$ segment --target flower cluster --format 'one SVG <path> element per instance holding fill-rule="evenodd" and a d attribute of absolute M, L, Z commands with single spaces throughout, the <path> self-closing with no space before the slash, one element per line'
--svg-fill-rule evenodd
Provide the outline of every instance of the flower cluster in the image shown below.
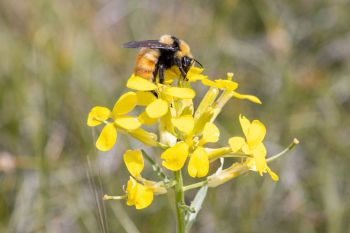
<path fill-rule="evenodd" d="M 264 124 L 258 120 L 251 121 L 242 114 L 237 118 L 243 132 L 230 138 L 219 148 L 208 147 L 219 141 L 220 130 L 214 123 L 215 119 L 229 100 L 233 98 L 245 99 L 257 104 L 262 104 L 256 96 L 237 93 L 238 84 L 233 80 L 233 73 L 228 73 L 225 79 L 210 80 L 207 76 L 202 74 L 203 68 L 192 67 L 188 72 L 185 80 L 181 78 L 177 69 L 170 69 L 165 71 L 165 84 L 153 83 L 141 77 L 133 75 L 129 78 L 126 85 L 131 91 L 125 93 L 117 101 L 112 110 L 99 106 L 92 108 L 87 119 L 87 125 L 93 127 L 104 124 L 95 146 L 102 151 L 109 151 L 116 143 L 118 133 L 124 133 L 140 141 L 146 146 L 159 147 L 163 152 L 159 155 L 148 156 L 143 150 L 134 149 L 126 151 L 124 155 L 124 162 L 130 174 L 124 196 L 105 196 L 105 199 L 127 199 L 127 205 L 133 205 L 138 209 L 145 208 L 152 203 L 154 195 L 163 194 L 178 185 L 179 180 L 169 178 L 169 171 L 178 172 L 185 170 L 192 178 L 202 178 L 200 182 L 186 186 L 182 186 L 182 191 L 203 186 L 216 187 L 246 172 L 255 171 L 262 175 L 267 172 L 275 182 L 279 177 L 268 167 L 266 156 L 267 152 L 263 142 L 266 132 Z M 151 163 L 154 170 L 159 176 L 159 181 L 147 180 L 141 176 L 144 165 L 144 156 Z M 195 82 L 209 89 L 195 110 L 193 100 L 196 95 L 196 91 L 190 85 Z M 210 165 L 219 159 L 222 165 L 225 157 L 237 158 L 226 170 L 221 167 L 217 170 L 210 172 Z M 148 131 L 142 126 L 158 124 L 158 133 Z M 136 116 L 129 115 L 132 111 Z M 160 165 L 155 161 L 162 161 Z M 177 86 L 172 85 L 177 81 Z"/>

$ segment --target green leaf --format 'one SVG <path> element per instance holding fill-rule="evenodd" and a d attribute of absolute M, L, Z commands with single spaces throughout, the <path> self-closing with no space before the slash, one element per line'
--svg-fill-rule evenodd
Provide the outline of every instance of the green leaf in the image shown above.
<path fill-rule="evenodd" d="M 203 186 L 197 193 L 194 199 L 191 204 L 190 208 L 195 210 L 195 212 L 188 212 L 185 217 L 186 224 L 185 227 L 185 232 L 188 233 L 190 230 L 201 208 L 207 194 L 208 186 Z"/>

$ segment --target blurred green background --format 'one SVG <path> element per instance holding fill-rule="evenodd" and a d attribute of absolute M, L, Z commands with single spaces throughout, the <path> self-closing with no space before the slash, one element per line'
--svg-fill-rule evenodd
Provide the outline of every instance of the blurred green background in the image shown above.
<path fill-rule="evenodd" d="M 210 190 L 205 204 L 193 229 L 193 233 L 231 232 L 350 232 L 350 159 L 349 155 L 350 119 L 350 2 L 346 0 L 310 0 L 282 1 L 264 0 L 182 1 L 62 0 L 58 1 L 40 0 L 25 1 L 1 0 L 0 8 L 0 232 L 48 232 L 52 233 L 69 232 L 103 232 L 100 227 L 103 217 L 99 214 L 95 197 L 105 193 L 117 195 L 123 193 L 122 185 L 128 180 L 121 156 L 126 148 L 141 146 L 124 135 L 120 136 L 116 147 L 108 153 L 99 153 L 94 147 L 95 133 L 86 124 L 86 117 L 91 107 L 97 105 L 112 107 L 119 95 L 127 90 L 124 85 L 133 68 L 136 51 L 120 48 L 123 43 L 131 40 L 156 39 L 163 34 L 172 34 L 184 39 L 190 44 L 194 55 L 206 68 L 205 73 L 214 78 L 224 77 L 227 71 L 234 72 L 241 93 L 251 93 L 260 97 L 264 104 L 260 106 L 244 101 L 232 100 L 217 121 L 222 132 L 221 143 L 225 144 L 229 136 L 241 134 L 237 116 L 243 112 L 249 119 L 260 119 L 268 128 L 266 143 L 270 155 L 280 151 L 296 137 L 302 142 L 297 148 L 270 166 L 280 175 L 280 181 L 275 183 L 267 176 L 262 178 L 255 173 L 241 177 L 214 190 Z M 174 232 L 175 226 L 171 199 L 164 195 L 156 198 L 151 207 L 141 211 L 126 206 L 124 202 L 105 202 L 106 213 L 104 222 L 108 222 L 109 232 L 134 233 Z M 96 183 L 90 185 L 87 176 L 89 170 Z M 91 169 L 87 164 L 87 157 L 91 162 Z"/>

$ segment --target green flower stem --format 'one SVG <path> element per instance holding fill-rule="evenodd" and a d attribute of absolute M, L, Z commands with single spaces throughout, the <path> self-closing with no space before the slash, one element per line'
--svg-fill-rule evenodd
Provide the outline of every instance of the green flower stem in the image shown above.
<path fill-rule="evenodd" d="M 296 138 L 294 138 L 292 143 L 285 149 L 279 153 L 267 159 L 266 160 L 267 163 L 271 162 L 278 158 L 292 149 L 298 144 L 299 144 L 299 140 Z"/>
<path fill-rule="evenodd" d="M 185 233 L 185 212 L 184 208 L 180 207 L 185 204 L 184 199 L 183 181 L 181 171 L 182 170 L 174 172 L 175 176 L 176 183 L 175 188 L 175 201 L 177 217 L 177 233 Z"/>
<path fill-rule="evenodd" d="M 206 180 L 199 182 L 189 185 L 183 187 L 183 190 L 184 192 L 189 190 L 202 187 L 208 184 L 208 181 Z"/>

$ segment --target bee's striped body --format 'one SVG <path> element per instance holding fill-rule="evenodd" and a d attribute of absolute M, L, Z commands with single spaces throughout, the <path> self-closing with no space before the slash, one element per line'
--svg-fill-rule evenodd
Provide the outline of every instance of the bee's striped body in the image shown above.
<path fill-rule="evenodd" d="M 149 80 L 153 80 L 155 75 L 155 68 L 158 62 L 159 57 L 161 52 L 155 49 L 145 48 L 141 48 L 141 49 L 137 55 L 136 60 L 136 65 L 134 69 L 134 73 L 139 76 Z"/>
<path fill-rule="evenodd" d="M 194 59 L 190 51 L 190 48 L 187 43 L 182 40 L 180 40 L 173 36 L 167 35 L 163 35 L 159 40 L 137 41 L 129 42 L 123 46 L 130 48 L 141 48 L 136 58 L 136 64 L 134 70 L 135 74 L 148 80 L 154 81 L 159 71 L 159 81 L 162 83 L 164 80 L 164 70 L 169 69 L 174 65 L 178 67 L 182 75 L 185 77 L 189 69 L 193 64 Z"/>

